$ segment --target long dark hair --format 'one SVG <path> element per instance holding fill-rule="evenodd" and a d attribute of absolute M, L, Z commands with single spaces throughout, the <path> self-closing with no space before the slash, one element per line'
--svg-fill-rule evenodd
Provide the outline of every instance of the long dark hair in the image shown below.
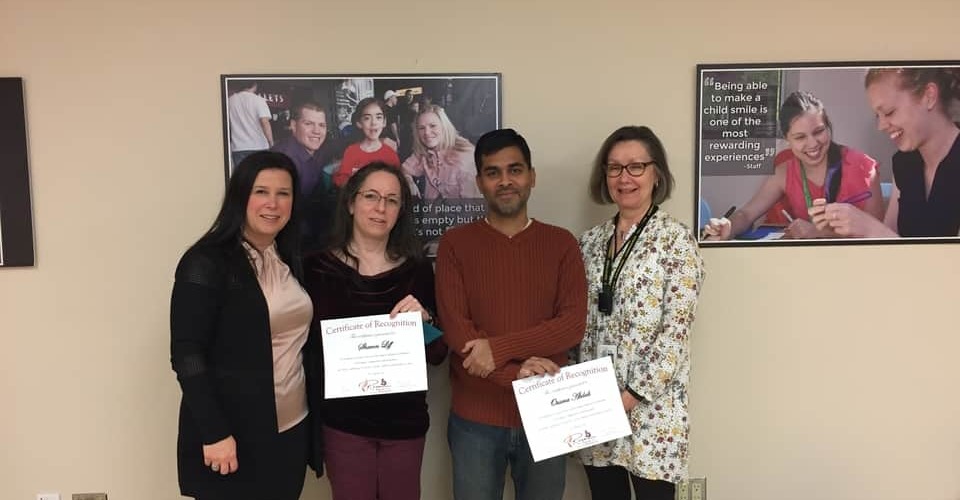
<path fill-rule="evenodd" d="M 831 140 L 827 153 L 827 169 L 841 165 L 843 146 L 834 141 L 832 124 L 822 102 L 810 92 L 797 91 L 790 94 L 781 106 L 778 117 L 781 133 L 786 138 L 793 121 L 798 117 L 806 113 L 820 114 L 823 118 L 824 123 L 831 133 Z M 839 193 L 841 176 L 839 171 L 829 179 L 829 185 L 825 187 L 828 200 L 833 201 Z"/>
<path fill-rule="evenodd" d="M 263 170 L 274 169 L 284 170 L 290 175 L 292 182 L 293 205 L 290 219 L 275 239 L 278 254 L 298 279 L 302 278 L 302 266 L 300 258 L 300 236 L 299 181 L 295 165 L 289 157 L 282 153 L 263 151 L 250 154 L 236 166 L 227 186 L 219 213 L 209 230 L 193 246 L 214 246 L 223 247 L 238 246 L 243 238 L 243 230 L 246 220 L 246 212 L 248 201 L 258 174 Z"/>
<path fill-rule="evenodd" d="M 420 259 L 422 255 L 422 245 L 417 235 L 412 211 L 413 199 L 409 186 L 399 169 L 382 162 L 373 162 L 363 167 L 353 174 L 341 189 L 334 214 L 334 220 L 328 250 L 341 253 L 356 265 L 358 259 L 349 251 L 349 246 L 353 239 L 353 217 L 349 209 L 365 180 L 374 172 L 385 172 L 396 177 L 400 187 L 401 204 L 396 223 L 389 233 L 386 251 L 388 258 L 395 261 L 402 259 Z"/>
<path fill-rule="evenodd" d="M 382 101 L 374 97 L 369 97 L 360 100 L 351 116 L 351 123 L 354 128 L 351 142 L 356 143 L 362 142 L 365 137 L 363 132 L 359 125 L 365 109 L 373 105 L 378 106 L 384 115 L 384 129 L 381 131 L 380 138 L 383 139 L 383 135 L 386 130 L 387 123 L 386 112 L 387 107 Z"/>

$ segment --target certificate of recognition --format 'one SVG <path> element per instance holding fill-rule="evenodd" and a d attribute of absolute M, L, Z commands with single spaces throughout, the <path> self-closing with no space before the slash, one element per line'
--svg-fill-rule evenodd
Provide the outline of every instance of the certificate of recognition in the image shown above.
<path fill-rule="evenodd" d="M 423 329 L 420 312 L 398 313 L 392 320 L 388 314 L 327 320 L 321 321 L 321 333 L 323 348 L 325 395 L 326 399 L 419 391 L 427 390 L 427 379 Z"/>
<path fill-rule="evenodd" d="M 540 461 L 628 435 L 632 432 L 617 384 L 611 359 L 605 356 L 599 359 L 564 367 L 554 376 L 547 375 L 516 380 L 512 383 L 524 428 L 534 461 Z"/>

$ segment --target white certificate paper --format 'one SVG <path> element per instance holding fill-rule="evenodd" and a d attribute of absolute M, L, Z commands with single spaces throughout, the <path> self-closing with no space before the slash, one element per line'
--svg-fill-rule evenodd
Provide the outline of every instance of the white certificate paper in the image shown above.
<path fill-rule="evenodd" d="M 420 391 L 427 390 L 427 379 L 423 331 L 420 312 L 399 313 L 392 320 L 388 314 L 328 320 L 321 321 L 321 333 L 323 348 L 325 391 L 325 399 Z"/>
<path fill-rule="evenodd" d="M 553 376 L 547 375 L 522 379 L 512 382 L 526 436 L 529 443 L 534 461 L 540 461 L 628 435 L 632 432 L 622 401 L 611 359 L 605 356 L 599 359 L 565 367 Z"/>

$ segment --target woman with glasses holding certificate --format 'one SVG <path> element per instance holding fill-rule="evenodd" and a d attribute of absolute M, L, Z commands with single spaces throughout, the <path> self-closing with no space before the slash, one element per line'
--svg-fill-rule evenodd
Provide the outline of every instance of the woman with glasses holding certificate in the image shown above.
<path fill-rule="evenodd" d="M 314 305 L 314 324 L 318 332 L 320 320 L 412 312 L 419 312 L 424 323 L 432 321 L 435 308 L 434 277 L 431 261 L 422 258 L 421 244 L 416 235 L 412 211 L 413 197 L 400 169 L 386 163 L 374 162 L 361 168 L 347 180 L 341 191 L 335 212 L 329 250 L 305 259 L 305 283 Z M 429 421 L 425 391 L 326 399 L 321 404 L 322 430 L 325 442 L 324 460 L 334 500 L 411 500 L 420 498 L 420 469 Z M 448 349 L 440 338 L 425 346 L 427 362 L 438 365 L 444 358 Z"/>
<path fill-rule="evenodd" d="M 676 482 L 686 477 L 688 440 L 687 389 L 689 374 L 689 334 L 704 274 L 697 244 L 689 229 L 659 208 L 669 196 L 674 184 L 662 143 L 648 127 L 627 125 L 613 132 L 603 143 L 594 163 L 590 183 L 591 198 L 599 204 L 617 204 L 618 214 L 584 233 L 580 240 L 588 284 L 588 311 L 586 331 L 582 344 L 573 350 L 577 363 L 608 356 L 612 358 L 624 408 L 633 431 L 631 435 L 579 451 L 594 499 L 615 500 L 631 498 L 631 483 L 637 499 L 673 500 Z"/>

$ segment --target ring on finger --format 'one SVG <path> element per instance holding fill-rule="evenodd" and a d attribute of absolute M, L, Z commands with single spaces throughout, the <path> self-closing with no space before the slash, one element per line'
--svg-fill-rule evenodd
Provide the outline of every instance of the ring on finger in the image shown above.
<path fill-rule="evenodd" d="M 212 471 L 219 471 L 219 465 L 217 464 L 212 464 L 211 467 Z"/>

